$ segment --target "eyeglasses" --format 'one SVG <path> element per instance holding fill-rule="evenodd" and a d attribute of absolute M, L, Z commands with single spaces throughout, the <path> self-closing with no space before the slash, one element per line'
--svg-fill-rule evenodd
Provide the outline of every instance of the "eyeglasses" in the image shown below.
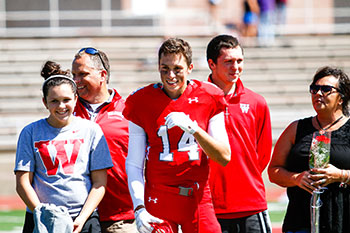
<path fill-rule="evenodd" d="M 88 54 L 92 55 L 96 55 L 96 54 L 98 55 L 105 70 L 108 72 L 108 69 L 107 69 L 105 64 L 103 60 L 101 55 L 97 49 L 90 47 L 85 47 L 87 48 L 83 48 L 77 53 L 83 52 L 83 51 Z"/>
<path fill-rule="evenodd" d="M 311 86 L 310 84 L 309 90 L 311 94 L 317 94 L 320 89 L 323 96 L 327 96 L 333 93 L 332 90 L 333 89 L 334 89 L 338 92 L 341 93 L 340 89 L 337 88 L 333 86 L 329 85 L 320 85 L 312 84 Z"/>

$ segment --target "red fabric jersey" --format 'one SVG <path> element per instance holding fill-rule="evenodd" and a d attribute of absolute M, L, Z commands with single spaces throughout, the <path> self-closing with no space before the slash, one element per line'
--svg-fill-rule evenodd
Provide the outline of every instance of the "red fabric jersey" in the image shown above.
<path fill-rule="evenodd" d="M 144 129 L 147 136 L 148 150 L 145 174 L 147 182 L 151 184 L 162 184 L 170 186 L 187 185 L 191 185 L 195 182 L 205 182 L 208 178 L 208 160 L 206 155 L 204 154 L 192 135 L 186 133 L 178 127 L 169 129 L 164 125 L 166 116 L 172 112 L 183 112 L 189 115 L 192 121 L 196 121 L 202 129 L 207 130 L 209 121 L 214 116 L 224 110 L 225 106 L 225 101 L 223 97 L 223 92 L 213 84 L 205 83 L 195 80 L 191 80 L 188 85 L 184 93 L 176 100 L 169 98 L 162 89 L 162 84 L 152 84 L 140 89 L 128 97 L 126 101 L 126 105 L 123 114 L 126 118 Z"/>
<path fill-rule="evenodd" d="M 269 110 L 265 99 L 261 96 L 244 87 L 240 79 L 236 84 L 236 92 L 232 95 L 227 95 L 226 99 L 228 106 L 225 115 L 225 120 L 227 132 L 229 137 L 231 152 L 231 160 L 225 167 L 219 166 L 216 162 L 211 162 L 210 187 L 211 187 L 214 207 L 218 218 L 237 218 L 251 215 L 267 209 L 267 205 L 265 193 L 265 189 L 262 177 L 262 173 L 269 162 L 271 156 L 272 142 L 271 124 Z"/>
<path fill-rule="evenodd" d="M 111 102 L 101 108 L 97 116 L 95 121 L 99 124 L 106 138 L 114 165 L 113 167 L 107 171 L 107 185 L 106 192 L 103 199 L 99 205 L 100 221 L 112 221 L 134 219 L 133 206 L 128 188 L 127 177 L 125 169 L 125 162 L 128 151 L 128 121 L 122 116 L 122 112 L 125 106 L 125 102 L 115 89 L 115 94 Z M 77 102 L 74 112 L 75 115 L 86 119 L 90 119 L 88 112 L 82 103 L 79 98 Z"/>

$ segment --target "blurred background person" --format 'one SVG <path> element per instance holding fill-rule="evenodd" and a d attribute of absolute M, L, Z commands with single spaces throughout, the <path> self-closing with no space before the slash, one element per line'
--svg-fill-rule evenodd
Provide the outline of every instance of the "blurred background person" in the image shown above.
<path fill-rule="evenodd" d="M 264 47 L 274 45 L 275 41 L 275 0 L 256 0 L 258 1 L 259 9 L 259 14 L 258 35 L 258 45 Z"/>
<path fill-rule="evenodd" d="M 287 0 L 276 0 L 275 5 L 276 6 L 275 11 L 276 21 L 275 21 L 277 25 L 279 24 L 284 25 L 286 23 L 287 11 Z"/>
<path fill-rule="evenodd" d="M 286 23 L 287 15 L 287 0 L 276 0 L 275 5 L 275 20 L 276 30 L 278 30 L 278 34 L 284 34 L 284 27 Z"/>
<path fill-rule="evenodd" d="M 259 6 L 257 0 L 245 0 L 243 1 L 244 9 L 243 23 L 242 32 L 242 36 L 247 37 L 253 37 L 257 36 L 258 17 L 259 13 Z"/>
<path fill-rule="evenodd" d="M 209 13 L 211 17 L 210 22 L 210 23 L 214 28 L 215 31 L 217 31 L 221 30 L 222 26 L 222 24 L 220 20 L 220 12 L 219 4 L 220 4 L 222 0 L 208 0 L 209 6 Z"/>
<path fill-rule="evenodd" d="M 350 213 L 350 189 L 347 185 L 350 180 L 350 124 L 349 117 L 350 81 L 346 74 L 340 69 L 326 66 L 317 71 L 310 86 L 311 99 L 313 107 L 316 112 L 316 116 L 301 119 L 293 122 L 287 127 L 278 140 L 275 146 L 272 159 L 268 169 L 270 181 L 283 187 L 287 187 L 287 193 L 289 201 L 283 224 L 283 232 L 303 232 L 307 233 L 311 231 L 310 216 L 310 201 L 312 192 L 320 187 L 327 187 L 321 195 L 321 199 L 323 204 L 320 208 L 320 233 L 330 232 L 339 233 L 350 232 L 350 223 L 349 219 Z M 324 131 L 331 132 L 330 162 L 325 168 L 314 168 L 310 170 L 309 165 L 310 148 L 313 135 L 316 131 Z"/>

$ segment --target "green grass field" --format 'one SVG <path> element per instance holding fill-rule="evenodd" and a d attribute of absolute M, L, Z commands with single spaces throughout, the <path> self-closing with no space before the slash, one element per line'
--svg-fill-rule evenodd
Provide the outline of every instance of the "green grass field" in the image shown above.
<path fill-rule="evenodd" d="M 269 204 L 268 202 L 268 209 L 270 217 L 272 223 L 282 223 L 283 221 L 284 215 L 285 217 L 285 212 L 287 207 L 287 203 L 274 202 L 270 202 Z"/>
<path fill-rule="evenodd" d="M 285 211 L 271 211 L 269 210 L 270 219 L 272 223 L 277 223 L 275 224 L 279 223 L 282 224 L 284 216 L 285 216 Z"/>
<path fill-rule="evenodd" d="M 15 210 L 11 211 L 0 211 L 0 232 L 9 231 L 13 231 L 17 229 L 22 229 L 22 227 L 24 222 L 25 210 Z"/>
<path fill-rule="evenodd" d="M 3 232 L 16 231 L 21 232 L 22 227 L 24 222 L 25 210 L 14 210 L 12 211 L 0 211 L 0 233 Z M 273 223 L 279 224 L 282 222 L 285 212 L 285 206 L 284 204 L 276 203 L 269 203 L 269 212 L 272 224 Z"/>

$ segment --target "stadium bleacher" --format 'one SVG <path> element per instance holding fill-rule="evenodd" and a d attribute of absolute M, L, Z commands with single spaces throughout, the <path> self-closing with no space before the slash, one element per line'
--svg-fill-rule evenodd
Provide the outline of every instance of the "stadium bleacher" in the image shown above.
<path fill-rule="evenodd" d="M 80 47 L 93 46 L 106 52 L 110 59 L 111 67 L 111 76 L 110 87 L 116 88 L 123 97 L 127 97 L 132 91 L 146 84 L 159 81 L 159 75 L 157 71 L 157 50 L 164 37 L 107 37 L 105 38 L 56 38 L 16 39 L 0 39 L 0 162 L 1 166 L 12 168 L 18 134 L 25 124 L 48 115 L 41 101 L 41 85 L 43 80 L 40 76 L 40 71 L 44 62 L 49 59 L 60 63 L 64 69 L 69 69 L 75 53 Z M 265 97 L 270 107 L 273 131 L 273 139 L 276 140 L 282 131 L 291 121 L 314 114 L 308 91 L 308 86 L 316 69 L 327 64 L 343 68 L 349 75 L 350 69 L 350 35 L 324 35 L 322 36 L 300 36 L 278 37 L 275 46 L 264 48 L 250 45 L 244 47 L 245 61 L 245 66 L 242 78 L 246 86 L 259 93 Z M 188 40 L 193 48 L 194 64 L 195 68 L 190 77 L 202 80 L 206 80 L 209 73 L 205 57 L 205 49 L 210 37 L 189 37 L 184 39 Z M 245 45 L 244 37 L 240 41 Z M 13 193 L 14 189 L 7 192 Z"/>

